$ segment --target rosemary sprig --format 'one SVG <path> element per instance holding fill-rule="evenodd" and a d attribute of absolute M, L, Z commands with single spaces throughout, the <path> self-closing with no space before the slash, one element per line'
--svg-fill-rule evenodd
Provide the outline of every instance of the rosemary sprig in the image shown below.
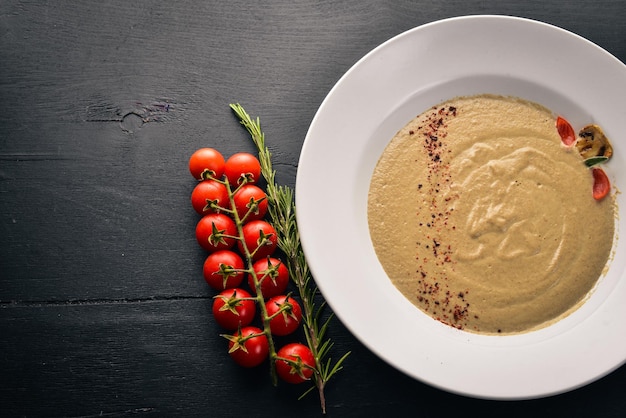
<path fill-rule="evenodd" d="M 314 283 L 302 249 L 296 219 L 296 210 L 293 190 L 287 186 L 275 184 L 275 171 L 272 166 L 271 153 L 265 144 L 265 137 L 261 127 L 259 117 L 253 120 L 240 104 L 230 104 L 231 108 L 250 135 L 258 151 L 262 174 L 267 183 L 268 210 L 272 223 L 278 234 L 278 246 L 287 258 L 287 265 L 292 279 L 297 287 L 303 307 L 304 331 L 308 346 L 316 361 L 314 386 L 305 392 L 301 398 L 316 388 L 320 399 L 322 413 L 326 414 L 326 403 L 324 391 L 327 383 L 335 374 L 343 368 L 343 364 L 350 352 L 345 353 L 335 364 L 329 356 L 333 343 L 325 336 L 332 316 L 332 312 L 322 323 L 322 313 L 327 304 L 323 302 L 320 306 L 316 306 L 315 300 L 318 290 Z"/>

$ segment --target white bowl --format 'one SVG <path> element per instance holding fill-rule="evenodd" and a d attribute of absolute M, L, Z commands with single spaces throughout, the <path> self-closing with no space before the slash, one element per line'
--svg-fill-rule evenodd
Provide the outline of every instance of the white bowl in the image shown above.
<path fill-rule="evenodd" d="M 296 184 L 297 218 L 304 251 L 319 289 L 337 316 L 364 345 L 397 369 L 435 387 L 467 396 L 494 399 L 524 399 L 542 397 L 567 391 L 594 381 L 626 362 L 626 252 L 624 241 L 615 239 L 610 268 L 586 302 L 572 314 L 545 329 L 518 335 L 488 336 L 459 331 L 435 321 L 409 302 L 391 283 L 379 263 L 370 240 L 367 219 L 367 194 L 374 166 L 392 136 L 412 118 L 429 107 L 456 96 L 484 93 L 512 95 L 539 103 L 568 119 L 575 127 L 597 122 L 613 142 L 615 154 L 605 168 L 615 188 L 626 183 L 626 66 L 600 47 L 570 32 L 538 21 L 502 16 L 471 16 L 442 20 L 412 29 L 380 45 L 355 64 L 337 83 L 321 105 L 309 129 L 301 154 Z M 626 215 L 616 219 L 616 237 L 626 226 Z M 618 208 L 625 207 L 623 194 L 617 193 Z"/>

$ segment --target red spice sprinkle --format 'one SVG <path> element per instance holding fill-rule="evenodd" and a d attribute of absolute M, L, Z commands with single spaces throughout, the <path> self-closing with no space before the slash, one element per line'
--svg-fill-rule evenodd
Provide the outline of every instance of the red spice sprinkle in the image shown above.
<path fill-rule="evenodd" d="M 436 319 L 456 328 L 463 329 L 467 324 L 469 304 L 450 306 L 451 293 L 447 289 L 445 297 L 441 298 L 440 293 L 448 288 L 448 268 L 454 269 L 453 250 L 450 244 L 443 243 L 440 238 L 440 234 L 447 230 L 456 230 L 456 225 L 449 225 L 449 217 L 453 211 L 452 202 L 457 196 L 449 194 L 449 186 L 452 182 L 450 175 L 450 163 L 446 159 L 452 150 L 448 148 L 445 139 L 447 135 L 447 121 L 457 115 L 457 108 L 453 106 L 434 106 L 430 114 L 426 115 L 425 123 L 408 133 L 412 135 L 416 132 L 420 132 L 422 140 L 421 144 L 428 159 L 426 178 L 426 184 L 418 184 L 418 190 L 422 190 L 430 196 L 430 207 L 428 212 L 421 211 L 415 214 L 419 217 L 418 226 L 427 226 L 432 236 L 426 236 L 428 240 L 432 241 L 432 245 L 417 243 L 417 251 L 416 258 L 432 265 L 442 267 L 447 265 L 446 269 L 433 270 L 428 274 L 421 269 L 416 272 L 420 278 L 417 299 L 427 311 L 429 307 L 441 306 L 442 312 L 433 311 L 433 315 L 437 315 Z M 464 302 L 465 293 L 456 291 L 454 293 Z M 426 256 L 433 256 L 432 261 Z M 430 251 L 429 255 L 423 251 Z"/>

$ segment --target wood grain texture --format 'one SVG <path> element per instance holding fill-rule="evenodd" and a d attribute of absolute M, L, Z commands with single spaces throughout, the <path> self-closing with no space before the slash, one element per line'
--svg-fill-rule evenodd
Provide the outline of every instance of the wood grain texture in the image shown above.
<path fill-rule="evenodd" d="M 224 354 L 224 342 L 210 316 L 211 292 L 202 280 L 201 267 L 205 254 L 197 247 L 193 233 L 197 217 L 188 203 L 193 184 L 186 167 L 188 156 L 200 146 L 214 146 L 226 154 L 255 149 L 229 110 L 228 103 L 241 102 L 249 112 L 261 117 L 280 182 L 293 187 L 302 143 L 317 108 L 337 80 L 369 50 L 405 30 L 438 19 L 467 14 L 510 14 L 540 20 L 577 32 L 626 62 L 626 3 L 622 1 L 449 1 L 445 2 L 364 0 L 334 1 L 276 0 L 259 3 L 208 1 L 150 2 L 146 1 L 54 2 L 0 1 L 0 336 L 0 410 L 3 416 L 122 416 L 148 414 L 160 416 L 320 416 L 315 395 L 296 401 L 303 388 L 270 385 L 266 369 L 244 370 L 235 367 Z M 429 417 L 473 413 L 483 416 L 622 416 L 625 409 L 626 369 L 622 367 L 599 381 L 568 394 L 527 402 L 493 402 L 464 398 L 421 384 L 386 365 L 335 320 L 331 329 L 335 357 L 348 350 L 354 351 L 345 369 L 327 390 L 329 416 L 348 417 L 396 415 Z"/>

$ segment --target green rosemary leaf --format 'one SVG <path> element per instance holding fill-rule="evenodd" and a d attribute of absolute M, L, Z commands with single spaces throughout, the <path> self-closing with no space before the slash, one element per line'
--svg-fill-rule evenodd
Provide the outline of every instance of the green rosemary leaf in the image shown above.
<path fill-rule="evenodd" d="M 598 156 L 596 157 L 592 157 L 585 160 L 584 159 L 585 166 L 590 167 L 603 163 L 609 159 L 608 157 L 602 156 Z"/>

